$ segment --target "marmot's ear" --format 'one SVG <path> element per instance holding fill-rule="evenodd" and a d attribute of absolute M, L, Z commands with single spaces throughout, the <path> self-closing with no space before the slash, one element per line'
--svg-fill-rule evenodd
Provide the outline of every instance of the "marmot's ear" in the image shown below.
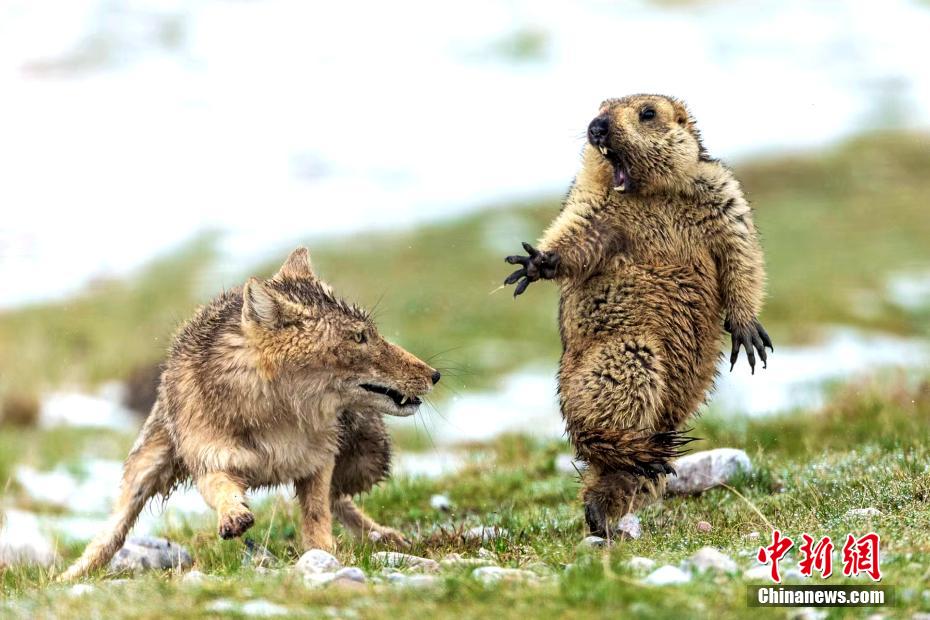
<path fill-rule="evenodd" d="M 681 126 L 692 132 L 695 130 L 695 123 L 690 113 L 684 104 L 684 103 L 676 99 L 672 99 L 671 102 L 674 112 L 676 122 Z"/>
<path fill-rule="evenodd" d="M 292 251 L 274 277 L 280 280 L 282 277 L 299 278 L 305 278 L 317 279 L 312 269 L 308 250 L 304 247 L 300 247 Z"/>
<path fill-rule="evenodd" d="M 243 288 L 243 296 L 242 319 L 243 324 L 259 325 L 266 328 L 273 328 L 280 323 L 282 315 L 282 307 L 275 293 L 265 284 L 257 278 L 252 277 L 245 284 Z"/>

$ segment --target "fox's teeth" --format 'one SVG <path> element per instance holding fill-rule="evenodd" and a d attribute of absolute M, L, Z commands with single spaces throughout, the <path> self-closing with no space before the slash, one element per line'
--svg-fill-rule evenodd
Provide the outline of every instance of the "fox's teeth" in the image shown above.
<path fill-rule="evenodd" d="M 401 400 L 400 403 L 402 407 L 408 400 L 408 396 L 404 396 Z"/>
<path fill-rule="evenodd" d="M 600 148 L 600 152 L 604 155 L 606 156 L 608 154 L 608 150 L 606 146 L 601 146 Z"/>

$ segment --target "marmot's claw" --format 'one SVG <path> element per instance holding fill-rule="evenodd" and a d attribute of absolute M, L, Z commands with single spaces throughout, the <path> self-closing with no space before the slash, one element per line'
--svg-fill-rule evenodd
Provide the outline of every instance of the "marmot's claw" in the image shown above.
<path fill-rule="evenodd" d="M 749 326 L 735 326 L 728 319 L 725 323 L 725 329 L 731 333 L 732 345 L 730 359 L 732 372 L 738 359 L 740 348 L 744 346 L 751 371 L 754 375 L 757 351 L 764 368 L 767 368 L 767 355 L 766 348 L 773 352 L 774 350 L 771 339 L 761 324 L 755 318 Z"/>
<path fill-rule="evenodd" d="M 515 297 L 523 293 L 530 284 L 540 279 L 553 279 L 561 259 L 556 252 L 541 252 L 528 243 L 523 242 L 523 247 L 528 256 L 512 255 L 505 258 L 506 263 L 523 266 L 512 273 L 505 279 L 504 284 L 509 285 L 518 283 L 514 293 Z"/>

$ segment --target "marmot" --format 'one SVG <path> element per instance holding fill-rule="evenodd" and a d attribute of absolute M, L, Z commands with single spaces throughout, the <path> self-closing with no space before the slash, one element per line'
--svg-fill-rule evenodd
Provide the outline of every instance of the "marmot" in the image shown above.
<path fill-rule="evenodd" d="M 225 292 L 201 309 L 179 330 L 165 363 L 155 405 L 125 463 L 120 493 L 110 524 L 63 575 L 62 580 L 77 578 L 107 563 L 120 547 L 146 501 L 157 494 L 168 495 L 176 485 L 192 479 L 208 505 L 218 512 L 218 533 L 224 539 L 241 535 L 255 522 L 246 497 L 246 489 L 294 482 L 303 518 L 302 537 L 305 548 L 332 548 L 331 515 L 335 515 L 350 531 L 395 544 L 407 543 L 401 533 L 373 522 L 353 503 L 351 495 L 368 490 L 389 473 L 391 448 L 382 415 L 408 416 L 418 409 L 420 398 L 440 380 L 439 372 L 403 349 L 383 339 L 368 313 L 335 297 L 331 288 L 314 275 L 306 249 L 296 249 L 276 274 L 268 280 L 251 279 L 242 287 Z"/>
<path fill-rule="evenodd" d="M 507 256 L 506 262 L 522 266 L 504 281 L 517 284 L 514 295 L 522 294 L 529 284 L 541 278 L 558 280 L 561 290 L 559 324 L 563 347 L 558 378 L 560 404 L 569 437 L 579 458 L 588 463 L 582 490 L 586 521 L 593 535 L 607 536 L 609 520 L 638 508 L 663 492 L 666 474 L 673 472 L 670 462 L 690 439 L 681 434 L 683 425 L 705 399 L 715 377 L 722 326 L 732 334 L 731 369 L 742 346 L 754 371 L 756 350 L 764 366 L 772 341 L 757 319 L 762 306 L 765 275 L 763 257 L 750 208 L 733 173 L 706 153 L 694 120 L 681 100 L 659 95 L 636 95 L 604 101 L 588 128 L 582 166 L 559 213 L 535 248 L 524 242 L 528 256 Z"/>

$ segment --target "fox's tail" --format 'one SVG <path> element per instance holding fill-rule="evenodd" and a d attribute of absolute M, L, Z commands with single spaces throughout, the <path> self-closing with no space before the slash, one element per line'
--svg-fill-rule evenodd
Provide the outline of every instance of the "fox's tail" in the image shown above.
<path fill-rule="evenodd" d="M 661 475 L 675 473 L 670 461 L 684 453 L 683 446 L 696 439 L 683 434 L 689 431 L 665 431 L 652 433 L 629 428 L 620 430 L 608 429 L 589 430 L 580 428 L 570 434 L 578 456 L 589 464 L 602 470 L 613 471 L 625 471 L 654 480 Z"/>
<path fill-rule="evenodd" d="M 122 546 L 128 533 L 148 500 L 159 493 L 167 494 L 176 482 L 178 470 L 167 432 L 156 415 L 159 406 L 157 402 L 124 465 L 119 497 L 113 514 L 105 529 L 87 547 L 80 558 L 59 577 L 60 582 L 77 579 L 106 564 Z"/>

